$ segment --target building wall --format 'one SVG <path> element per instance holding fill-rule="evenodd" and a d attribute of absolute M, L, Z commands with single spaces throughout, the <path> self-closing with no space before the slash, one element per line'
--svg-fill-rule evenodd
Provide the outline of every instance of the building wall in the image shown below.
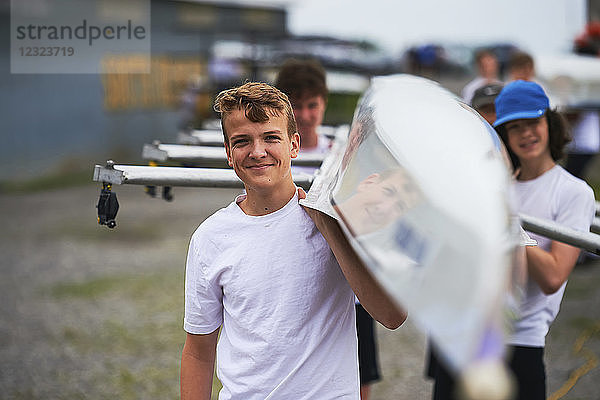
<path fill-rule="evenodd" d="M 94 163 L 103 163 L 107 158 L 120 157 L 131 160 L 141 160 L 142 145 L 156 139 L 166 142 L 174 142 L 180 117 L 178 109 L 180 96 L 192 78 L 205 75 L 212 42 L 221 38 L 243 38 L 252 35 L 259 37 L 285 34 L 285 10 L 278 8 L 251 8 L 215 3 L 195 3 L 155 0 L 151 2 L 151 74 L 10 74 L 10 14 L 7 7 L 0 8 L 0 131 L 0 180 L 18 180 L 43 175 L 64 167 L 89 168 L 91 173 Z M 135 55 L 105 58 L 106 63 L 113 73 L 135 60 Z"/>

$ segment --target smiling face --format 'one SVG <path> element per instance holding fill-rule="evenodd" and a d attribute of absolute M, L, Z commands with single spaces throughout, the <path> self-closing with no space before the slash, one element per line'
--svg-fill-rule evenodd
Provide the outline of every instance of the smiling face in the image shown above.
<path fill-rule="evenodd" d="M 288 122 L 286 116 L 275 112 L 270 112 L 268 121 L 262 122 L 252 122 L 246 116 L 243 110 L 239 109 L 229 113 L 223 122 L 227 136 L 225 146 L 229 165 L 233 168 L 239 178 L 243 181 L 247 191 L 272 192 L 287 188 L 294 185 L 291 174 L 291 159 L 297 157 L 299 149 L 299 136 L 296 132 L 290 137 L 288 133 Z"/>
<path fill-rule="evenodd" d="M 521 164 L 537 161 L 545 161 L 548 159 L 552 160 L 549 144 L 549 136 L 548 125 L 546 117 L 542 117 L 531 119 L 521 119 L 508 122 L 505 125 L 509 146 L 511 150 L 518 158 Z"/>
<path fill-rule="evenodd" d="M 338 211 L 355 236 L 370 233 L 380 229 L 392 223 L 419 202 L 422 196 L 420 190 L 402 170 L 386 171 L 385 177 L 377 173 L 369 176 L 358 185 L 355 194 L 346 201 L 336 206 Z"/>

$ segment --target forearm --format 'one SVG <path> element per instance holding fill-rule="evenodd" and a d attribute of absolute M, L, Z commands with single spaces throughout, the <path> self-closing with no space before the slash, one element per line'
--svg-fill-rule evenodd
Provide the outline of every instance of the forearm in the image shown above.
<path fill-rule="evenodd" d="M 181 363 L 181 399 L 184 400 L 208 400 L 211 398 L 213 371 L 211 367 L 206 363 L 204 363 L 190 355 L 183 353 Z"/>
<path fill-rule="evenodd" d="M 343 273 L 354 292 L 363 306 L 375 320 L 390 329 L 395 329 L 403 323 L 407 316 L 406 312 L 397 306 L 391 298 L 376 281 L 362 262 L 348 241 L 337 221 L 323 214 L 321 214 L 315 223 L 331 248 L 341 268 Z"/>
<path fill-rule="evenodd" d="M 214 372 L 214 368 L 215 352 L 210 349 L 206 352 L 200 353 L 191 345 L 187 339 L 182 352 L 180 381 L 181 397 L 182 400 L 210 400 L 212 389 L 212 383 Z"/>
<path fill-rule="evenodd" d="M 545 294 L 551 294 L 557 292 L 567 279 L 575 264 L 579 253 L 579 249 L 561 243 L 553 242 L 551 251 L 546 251 L 540 248 L 534 247 L 528 247 L 526 251 L 527 253 L 527 269 L 529 278 L 534 280 L 540 287 Z"/>

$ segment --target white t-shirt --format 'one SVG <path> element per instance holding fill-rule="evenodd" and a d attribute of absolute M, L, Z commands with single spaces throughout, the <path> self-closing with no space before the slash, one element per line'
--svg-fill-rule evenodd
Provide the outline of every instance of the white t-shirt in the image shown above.
<path fill-rule="evenodd" d="M 240 196 L 227 207 L 218 211 L 201 224 L 192 237 L 187 258 L 184 330 L 193 334 L 208 334 L 222 325 L 217 351 L 217 374 L 223 385 L 218 399 L 359 399 L 359 385 L 357 344 L 353 293 L 325 240 L 298 202 L 297 194 L 281 209 L 265 216 L 248 216 L 238 206 L 244 195 Z"/>
<path fill-rule="evenodd" d="M 560 166 L 557 165 L 535 179 L 526 181 L 516 181 L 515 186 L 516 201 L 519 213 L 554 221 L 561 225 L 574 229 L 588 232 L 595 213 L 594 193 L 586 183 L 570 174 Z M 545 346 L 545 337 L 559 310 L 566 285 L 566 281 L 558 291 L 550 295 L 545 295 L 533 279 L 528 279 L 525 295 L 520 306 L 520 318 L 515 324 L 513 333 L 509 340 L 509 344 L 526 346 L 541 347 Z M 550 251 L 551 240 L 547 238 L 530 232 L 531 237 L 537 241 L 540 248 Z"/>

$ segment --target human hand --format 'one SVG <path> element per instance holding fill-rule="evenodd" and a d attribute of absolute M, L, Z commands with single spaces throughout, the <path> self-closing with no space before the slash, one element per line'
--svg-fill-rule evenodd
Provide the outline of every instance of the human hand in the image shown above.
<path fill-rule="evenodd" d="M 306 193 L 303 188 L 298 188 L 298 198 L 299 200 L 307 198 L 306 197 Z"/>
<path fill-rule="evenodd" d="M 316 209 L 302 205 L 305 211 L 313 221 L 319 230 L 323 229 L 327 229 L 331 224 L 335 223 L 335 219 L 331 218 L 326 214 Z M 298 199 L 300 200 L 306 198 L 306 193 L 303 188 L 298 188 Z"/>

